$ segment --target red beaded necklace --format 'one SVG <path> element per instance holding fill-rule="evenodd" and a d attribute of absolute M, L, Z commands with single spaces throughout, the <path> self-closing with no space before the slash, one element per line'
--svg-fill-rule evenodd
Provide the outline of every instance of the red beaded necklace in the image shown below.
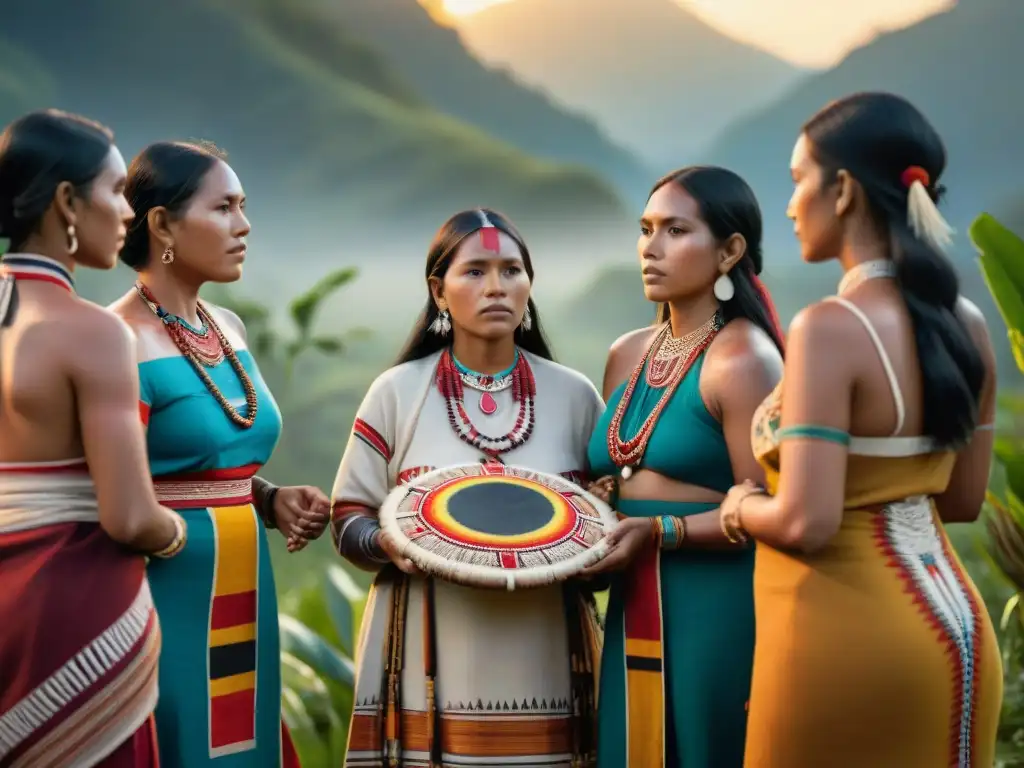
<path fill-rule="evenodd" d="M 634 469 L 641 461 L 658 420 L 677 388 L 693 364 L 712 342 L 721 328 L 721 323 L 717 315 L 707 324 L 701 337 L 695 338 L 691 347 L 677 358 L 681 361 L 658 371 L 664 378 L 665 387 L 656 405 L 644 421 L 635 436 L 626 441 L 620 436 L 621 425 L 641 375 L 655 354 L 660 351 L 671 333 L 670 324 L 657 336 L 632 374 L 610 421 L 607 434 L 607 446 L 610 458 L 616 466 L 620 467 L 622 478 L 628 480 Z"/>
<path fill-rule="evenodd" d="M 188 359 L 208 390 L 215 398 L 225 413 L 237 426 L 247 429 L 253 426 L 258 412 L 258 400 L 254 386 L 244 367 L 216 322 L 200 301 L 197 307 L 197 312 L 204 330 L 197 332 L 181 319 L 163 309 L 146 286 L 140 282 L 136 282 L 136 290 L 141 299 L 162 322 L 169 335 L 184 357 Z M 247 408 L 245 417 L 226 398 L 205 369 L 216 365 L 226 357 L 229 361 L 244 389 Z M 212 349 L 216 344 L 216 354 Z"/>
<path fill-rule="evenodd" d="M 458 437 L 468 444 L 493 458 L 510 451 L 526 442 L 532 433 L 535 421 L 536 383 L 531 369 L 524 354 L 520 353 L 511 374 L 512 380 L 511 388 L 513 399 L 520 407 L 515 423 L 509 432 L 499 437 L 494 437 L 483 434 L 473 425 L 465 409 L 463 399 L 463 384 L 459 369 L 449 348 L 442 352 L 437 368 L 436 383 L 439 391 L 445 399 L 450 424 Z"/>

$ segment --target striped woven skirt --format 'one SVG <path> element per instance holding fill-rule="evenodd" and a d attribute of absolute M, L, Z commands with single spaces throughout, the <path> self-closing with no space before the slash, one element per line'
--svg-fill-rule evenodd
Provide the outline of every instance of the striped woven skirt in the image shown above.
<path fill-rule="evenodd" d="M 154 768 L 159 764 L 152 716 L 158 698 L 157 673 L 161 636 L 145 573 L 144 558 L 117 545 L 100 528 L 92 483 L 83 461 L 46 464 L 0 464 L 0 665 L 0 768 Z"/>

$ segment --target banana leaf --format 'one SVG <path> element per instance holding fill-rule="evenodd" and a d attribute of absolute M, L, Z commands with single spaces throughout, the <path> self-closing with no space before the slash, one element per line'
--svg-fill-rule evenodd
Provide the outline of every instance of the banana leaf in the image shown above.
<path fill-rule="evenodd" d="M 352 660 L 333 647 L 321 637 L 299 621 L 287 615 L 279 616 L 282 652 L 290 654 L 311 667 L 318 674 L 344 687 L 353 687 L 355 680 L 355 670 Z"/>
<path fill-rule="evenodd" d="M 366 591 L 357 584 L 349 573 L 336 564 L 328 568 L 325 589 L 327 609 L 340 642 L 342 650 L 350 656 L 355 655 L 355 637 L 362 618 L 363 609 L 367 595 Z"/>
<path fill-rule="evenodd" d="M 1024 372 L 1024 241 L 989 214 L 981 214 L 972 224 L 969 231 L 971 239 L 979 253 L 979 262 L 983 276 L 1007 327 L 1009 340 L 1018 367 Z"/>

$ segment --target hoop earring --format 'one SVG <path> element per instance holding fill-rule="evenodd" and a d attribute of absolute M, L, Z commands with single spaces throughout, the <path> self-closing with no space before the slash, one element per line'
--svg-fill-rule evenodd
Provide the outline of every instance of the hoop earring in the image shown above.
<path fill-rule="evenodd" d="M 77 252 L 79 245 L 76 233 L 76 229 L 74 224 L 70 224 L 67 228 L 68 250 L 69 255 L 73 255 Z"/>
<path fill-rule="evenodd" d="M 442 337 L 447 336 L 451 330 L 450 316 L 448 310 L 441 310 L 429 327 L 431 332 Z"/>
<path fill-rule="evenodd" d="M 722 302 L 731 300 L 735 294 L 735 288 L 733 282 L 727 273 L 722 273 L 716 280 L 713 286 L 713 291 L 715 298 Z"/>
<path fill-rule="evenodd" d="M 527 306 L 524 313 L 521 323 L 521 327 L 523 331 L 529 331 L 532 327 L 532 315 L 529 306 Z"/>
<path fill-rule="evenodd" d="M 162 254 L 161 259 L 162 263 L 167 264 L 171 264 L 174 260 L 174 252 L 172 246 L 168 245 L 165 248 Z"/>

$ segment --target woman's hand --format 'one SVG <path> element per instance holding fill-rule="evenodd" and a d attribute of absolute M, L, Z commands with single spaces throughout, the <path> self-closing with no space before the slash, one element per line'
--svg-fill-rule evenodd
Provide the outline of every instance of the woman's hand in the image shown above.
<path fill-rule="evenodd" d="M 620 521 L 606 536 L 604 540 L 609 549 L 606 556 L 593 565 L 581 571 L 580 576 L 585 579 L 601 573 L 623 570 L 628 567 L 640 552 L 653 539 L 653 529 L 649 518 L 628 518 Z"/>
<path fill-rule="evenodd" d="M 614 493 L 617 480 L 614 476 L 603 476 L 590 484 L 587 489 L 589 493 L 600 499 L 607 504 L 611 504 Z"/>
<path fill-rule="evenodd" d="M 377 544 L 380 548 L 401 571 L 411 576 L 425 576 L 413 561 L 403 555 L 397 544 L 388 534 L 382 530 L 377 533 Z"/>
<path fill-rule="evenodd" d="M 273 501 L 274 520 L 277 527 L 287 538 L 287 548 L 289 552 L 296 552 L 302 549 L 311 541 L 322 535 L 330 520 L 330 500 L 320 489 L 310 486 L 291 486 L 278 488 Z"/>

